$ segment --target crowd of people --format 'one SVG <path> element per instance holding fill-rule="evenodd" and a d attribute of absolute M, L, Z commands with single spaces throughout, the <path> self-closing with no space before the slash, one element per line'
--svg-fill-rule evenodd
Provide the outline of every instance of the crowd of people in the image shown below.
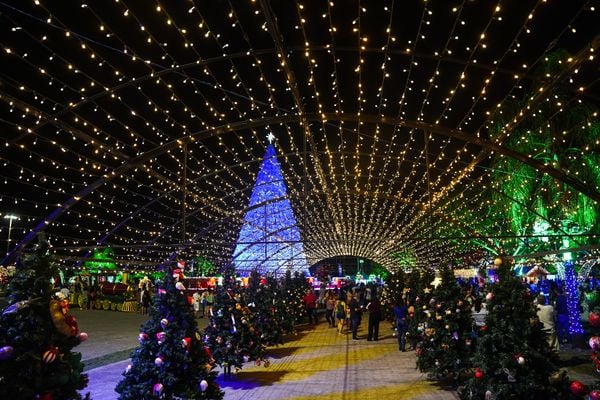
<path fill-rule="evenodd" d="M 309 324 L 314 325 L 318 323 L 318 310 L 323 309 L 329 327 L 336 328 L 339 334 L 352 333 L 352 340 L 361 340 L 358 336 L 358 329 L 363 319 L 363 313 L 368 312 L 368 328 L 367 341 L 375 341 L 379 340 L 379 325 L 383 315 L 380 299 L 383 286 L 373 283 L 366 284 L 362 283 L 354 287 L 341 289 L 328 289 L 320 288 L 318 298 L 312 289 L 308 290 L 302 299 Z"/>

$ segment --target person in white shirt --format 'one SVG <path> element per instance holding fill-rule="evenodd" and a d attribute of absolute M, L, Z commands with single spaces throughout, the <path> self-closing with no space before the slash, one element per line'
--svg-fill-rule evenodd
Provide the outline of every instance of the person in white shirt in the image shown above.
<path fill-rule="evenodd" d="M 488 311 L 485 304 L 480 297 L 476 297 L 473 304 L 472 311 L 473 322 L 476 327 L 481 327 L 485 325 L 485 319 L 488 313 Z"/>
<path fill-rule="evenodd" d="M 544 326 L 544 330 L 548 335 L 548 343 L 553 350 L 558 351 L 559 349 L 559 344 L 557 338 L 555 323 L 555 313 L 554 308 L 551 304 L 546 304 L 546 300 L 545 296 L 541 295 L 537 299 L 537 316 L 539 320 Z"/>

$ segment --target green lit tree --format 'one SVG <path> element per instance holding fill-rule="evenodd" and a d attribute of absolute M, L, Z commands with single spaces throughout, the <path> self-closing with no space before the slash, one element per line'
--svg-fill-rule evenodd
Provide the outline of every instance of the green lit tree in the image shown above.
<path fill-rule="evenodd" d="M 142 325 L 139 337 L 140 344 L 131 355 L 132 363 L 126 370 L 116 388 L 120 400 L 133 400 L 157 398 L 166 399 L 223 399 L 223 393 L 215 381 L 214 362 L 199 333 L 192 309 L 186 299 L 184 286 L 171 273 L 167 273 L 154 298 L 148 321 Z"/>
<path fill-rule="evenodd" d="M 243 302 L 242 290 L 235 280 L 235 269 L 231 266 L 225 266 L 222 271 L 222 285 L 216 288 L 215 299 L 213 307 L 213 314 L 209 316 L 209 323 L 204 332 L 204 339 L 217 363 L 224 368 L 226 376 L 231 372 L 231 367 L 238 369 L 242 368 L 244 362 L 254 360 L 260 363 L 264 357 L 265 347 L 260 338 L 260 333 L 253 325 L 253 315 L 247 304 Z"/>
<path fill-rule="evenodd" d="M 572 396 L 568 388 L 569 383 L 565 374 L 560 372 L 557 366 L 558 356 L 549 346 L 542 324 L 538 321 L 533 300 L 524 284 L 512 275 L 510 266 L 505 261 L 498 269 L 499 281 L 493 285 L 487 299 L 486 330 L 477 339 L 475 351 L 471 360 L 472 372 L 460 394 L 462 399 L 530 399 L 535 400 L 568 399 Z"/>
<path fill-rule="evenodd" d="M 433 290 L 427 313 L 427 328 L 423 333 L 423 339 L 419 347 L 417 365 L 420 370 L 427 373 L 432 377 L 439 380 L 452 380 L 457 383 L 460 377 L 460 373 L 469 367 L 469 358 L 472 352 L 470 335 L 472 330 L 472 320 L 469 302 L 463 300 L 461 294 L 462 290 L 458 285 L 452 269 L 447 266 L 441 269 L 441 283 Z"/>
<path fill-rule="evenodd" d="M 49 252 L 49 244 L 43 235 L 39 235 L 37 244 L 33 253 L 27 256 L 17 270 L 8 287 L 7 294 L 10 303 L 0 316 L 0 399 L 82 399 L 78 392 L 87 386 L 87 375 L 82 373 L 81 354 L 71 350 L 87 337 L 86 333 L 80 332 L 76 321 L 68 312 L 68 302 L 55 294 L 50 280 L 58 274 L 58 269 Z"/>
<path fill-rule="evenodd" d="M 577 193 L 565 184 L 559 182 L 547 174 L 512 158 L 496 155 L 492 161 L 489 190 L 490 205 L 488 209 L 491 217 L 497 220 L 498 228 L 516 235 L 537 235 L 526 240 L 517 240 L 503 243 L 504 248 L 510 245 L 512 254 L 558 249 L 563 247 L 563 240 L 570 236 L 571 245 L 577 246 L 598 243 L 597 237 L 585 233 L 600 232 L 600 205 L 583 193 Z M 586 98 L 574 96 L 570 83 L 565 81 L 555 84 L 547 95 L 548 101 L 539 102 L 528 118 L 520 119 L 519 115 L 538 91 L 538 86 L 530 87 L 522 98 L 511 99 L 494 118 L 496 122 L 489 131 L 492 140 L 500 134 L 504 126 L 514 119 L 522 120 L 509 135 L 501 141 L 503 145 L 553 167 L 565 171 L 593 187 L 600 185 L 600 152 L 594 150 L 600 138 L 600 123 L 597 118 L 598 107 Z M 541 77 L 557 76 L 572 63 L 566 61 L 572 56 L 563 49 L 547 55 L 536 73 Z M 490 225 L 491 219 L 479 215 L 480 223 Z M 558 112 L 556 104 L 563 104 L 564 110 Z"/>

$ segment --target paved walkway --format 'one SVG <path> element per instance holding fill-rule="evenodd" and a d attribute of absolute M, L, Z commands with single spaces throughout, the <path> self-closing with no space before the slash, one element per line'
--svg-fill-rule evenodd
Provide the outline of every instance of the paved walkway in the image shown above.
<path fill-rule="evenodd" d="M 217 380 L 226 393 L 225 399 L 230 400 L 274 399 L 299 400 L 318 398 L 322 400 L 359 400 L 382 398 L 425 400 L 453 400 L 457 398 L 455 393 L 437 387 L 415 368 L 415 357 L 413 352 L 399 352 L 396 340 L 388 323 L 381 323 L 380 341 L 370 342 L 365 340 L 351 341 L 349 335 L 339 335 L 335 329 L 323 322 L 315 327 L 307 326 L 296 335 L 289 336 L 284 345 L 269 349 L 268 356 L 272 364 L 267 368 L 248 362 L 242 370 L 225 381 L 221 373 Z M 115 400 L 118 396 L 113 390 L 128 363 L 128 354 L 136 345 L 140 325 L 145 319 L 140 315 L 107 311 L 86 311 L 72 310 L 82 330 L 89 333 L 90 339 L 76 349 L 82 353 L 90 381 L 85 391 L 91 393 L 94 400 Z M 365 331 L 359 331 L 359 336 L 365 337 Z"/>

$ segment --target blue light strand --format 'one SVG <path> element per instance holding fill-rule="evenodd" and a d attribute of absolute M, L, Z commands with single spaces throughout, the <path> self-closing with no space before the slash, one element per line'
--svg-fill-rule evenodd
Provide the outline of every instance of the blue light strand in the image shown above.
<path fill-rule="evenodd" d="M 579 307 L 578 283 L 575 275 L 574 266 L 571 261 L 564 262 L 565 274 L 565 288 L 567 299 L 568 318 L 569 320 L 568 328 L 569 334 L 583 334 L 584 332 L 581 321 Z"/>
<path fill-rule="evenodd" d="M 238 273 L 246 275 L 256 268 L 262 273 L 272 273 L 283 274 L 287 269 L 308 273 L 308 266 L 303 247 L 300 234 L 287 193 L 287 189 L 273 144 L 269 144 L 256 180 L 249 204 L 233 255 L 233 263 Z"/>

